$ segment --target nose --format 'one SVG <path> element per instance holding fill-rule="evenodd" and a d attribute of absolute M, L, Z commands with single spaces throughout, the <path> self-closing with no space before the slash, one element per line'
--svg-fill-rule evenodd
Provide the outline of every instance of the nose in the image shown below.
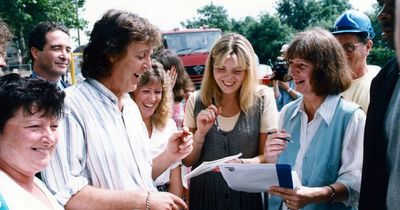
<path fill-rule="evenodd" d="M 71 56 L 71 54 L 69 50 L 67 49 L 63 49 L 60 55 L 61 58 L 63 59 L 70 60 Z"/>
<path fill-rule="evenodd" d="M 147 69 L 151 68 L 152 62 L 151 61 L 151 57 L 150 56 L 146 56 L 145 58 L 145 62 L 144 63 L 145 69 Z"/>
<path fill-rule="evenodd" d="M 42 141 L 47 145 L 51 146 L 55 144 L 57 142 L 58 136 L 58 131 L 56 130 L 54 130 L 54 128 L 49 127 L 45 129 L 44 129 L 42 137 Z"/>

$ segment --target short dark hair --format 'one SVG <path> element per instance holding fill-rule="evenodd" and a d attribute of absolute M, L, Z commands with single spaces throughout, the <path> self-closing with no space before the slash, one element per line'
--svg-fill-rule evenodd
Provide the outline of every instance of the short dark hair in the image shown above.
<path fill-rule="evenodd" d="M 70 36 L 68 28 L 63 24 L 58 22 L 48 21 L 45 21 L 38 23 L 29 34 L 28 43 L 28 49 L 30 57 L 33 62 L 33 58 L 31 52 L 30 52 L 32 47 L 34 47 L 41 51 L 42 51 L 47 42 L 46 38 L 46 34 L 50 32 L 56 31 L 58 30 L 63 32 Z"/>
<path fill-rule="evenodd" d="M 5 46 L 6 42 L 11 40 L 12 36 L 12 34 L 9 29 L 6 23 L 4 22 L 0 19 L 0 54 L 4 53 L 5 51 Z"/>
<path fill-rule="evenodd" d="M 111 9 L 107 11 L 94 25 L 92 32 L 91 31 L 89 42 L 83 52 L 82 71 L 83 76 L 97 79 L 107 77 L 111 74 L 111 70 L 112 64 L 110 60 L 110 56 L 114 56 L 118 57 L 124 54 L 127 48 L 131 42 L 138 42 L 151 44 L 155 47 L 161 45 L 161 36 L 158 28 L 147 20 L 131 12 Z"/>
<path fill-rule="evenodd" d="M 56 117 L 60 120 L 63 116 L 63 112 L 65 93 L 57 87 L 57 85 L 39 78 L 22 78 L 20 75 L 12 73 L 0 77 L 0 132 L 2 133 L 6 123 L 11 118 L 17 113 L 21 107 L 25 115 L 32 115 L 39 112 L 43 112 L 43 116 Z"/>
<path fill-rule="evenodd" d="M 344 91 L 350 86 L 351 80 L 350 70 L 348 68 L 346 55 L 343 48 L 336 38 L 328 31 L 320 28 L 313 28 L 306 31 L 298 33 L 289 46 L 286 53 L 286 59 L 289 61 L 295 58 L 300 58 L 310 62 L 315 66 L 311 74 L 311 78 L 310 82 L 313 90 L 318 96 L 340 93 Z"/>

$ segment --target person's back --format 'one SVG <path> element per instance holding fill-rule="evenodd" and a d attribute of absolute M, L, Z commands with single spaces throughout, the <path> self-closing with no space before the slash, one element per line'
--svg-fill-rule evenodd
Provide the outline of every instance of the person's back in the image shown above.
<path fill-rule="evenodd" d="M 352 83 L 349 89 L 348 89 L 341 94 L 346 98 L 356 103 L 361 106 L 365 113 L 367 112 L 370 98 L 369 91 L 372 79 L 377 75 L 379 71 L 376 67 L 368 66 L 367 63 L 367 58 L 372 48 L 373 44 L 372 40 L 375 35 L 374 30 L 368 17 L 364 14 L 358 11 L 353 10 L 349 10 L 340 15 L 337 19 L 332 30 L 332 32 L 343 47 L 347 55 L 347 60 L 352 73 Z"/>
<path fill-rule="evenodd" d="M 60 78 L 67 73 L 68 67 L 70 62 L 71 42 L 68 29 L 61 23 L 46 21 L 40 23 L 30 32 L 28 41 L 29 53 L 32 60 L 32 66 L 33 72 L 31 77 L 40 77 L 55 83 L 62 89 L 70 86 Z"/>

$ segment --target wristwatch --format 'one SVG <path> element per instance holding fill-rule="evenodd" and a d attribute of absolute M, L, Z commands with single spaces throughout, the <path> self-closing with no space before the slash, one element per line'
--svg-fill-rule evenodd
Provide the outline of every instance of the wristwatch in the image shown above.
<path fill-rule="evenodd" d="M 330 185 L 327 186 L 331 189 L 332 193 L 331 191 L 330 200 L 326 203 L 330 203 L 335 199 L 336 195 L 336 192 L 334 188 Z"/>

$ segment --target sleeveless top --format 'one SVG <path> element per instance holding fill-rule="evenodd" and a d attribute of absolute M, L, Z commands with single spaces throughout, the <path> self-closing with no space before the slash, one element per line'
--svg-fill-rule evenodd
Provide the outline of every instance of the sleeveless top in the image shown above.
<path fill-rule="evenodd" d="M 222 131 L 218 131 L 216 126 L 214 125 L 205 136 L 205 139 L 199 160 L 193 167 L 195 168 L 205 161 L 210 161 L 237 154 L 242 152 L 242 158 L 252 158 L 258 155 L 259 143 L 260 120 L 263 112 L 263 97 L 259 97 L 247 114 L 241 112 L 237 121 L 233 129 L 227 132 Z M 250 193 L 235 191 L 229 188 L 222 176 L 221 173 L 208 172 L 191 179 L 190 184 L 190 210 L 198 210 L 229 209 L 244 209 L 248 210 L 255 209 L 262 209 L 261 193 Z M 197 97 L 194 108 L 194 116 L 196 117 L 200 111 L 206 108 L 202 103 L 199 97 Z"/>

